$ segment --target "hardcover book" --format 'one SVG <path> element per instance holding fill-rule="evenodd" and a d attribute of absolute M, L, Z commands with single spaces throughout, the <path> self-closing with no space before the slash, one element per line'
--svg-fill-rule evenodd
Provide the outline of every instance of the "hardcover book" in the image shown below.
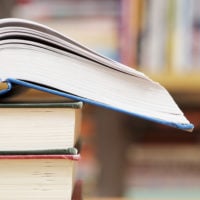
<path fill-rule="evenodd" d="M 186 118 L 166 89 L 156 82 L 155 82 L 142 73 L 122 64 L 101 55 L 93 51 L 71 39 L 48 27 L 31 21 L 13 18 L 0 19 L 0 82 L 8 82 L 8 88 L 0 92 L 2 94 L 11 88 L 13 83 L 40 90 L 42 90 L 62 96 L 112 109 L 156 122 L 186 130 L 192 130 L 193 126 Z"/>
<path fill-rule="evenodd" d="M 0 103 L 0 119 L 1 123 L 0 140 L 0 151 L 41 150 L 48 150 L 53 151 L 62 149 L 73 148 L 75 147 L 79 140 L 79 135 L 81 119 L 81 114 L 82 102 L 69 102 L 65 103 Z"/>
<path fill-rule="evenodd" d="M 15 156 L 5 155 L 0 157 L 0 189 L 1 199 L 30 200 L 37 200 L 35 199 L 45 200 L 49 199 L 66 200 L 66 199 L 71 200 L 73 190 L 75 187 L 75 181 L 74 177 L 75 167 L 75 163 L 74 159 L 77 160 L 79 156 L 65 155 L 31 155 L 25 156 L 21 155 Z"/>

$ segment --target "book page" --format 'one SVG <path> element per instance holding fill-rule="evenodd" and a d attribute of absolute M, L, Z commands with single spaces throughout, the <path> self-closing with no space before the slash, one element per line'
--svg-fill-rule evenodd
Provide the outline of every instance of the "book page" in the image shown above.
<path fill-rule="evenodd" d="M 131 68 L 118 62 L 101 55 L 78 43 L 64 35 L 48 27 L 35 22 L 32 22 L 27 20 L 12 18 L 8 18 L 10 19 L 4 19 L 0 21 L 0 37 L 6 34 L 10 35 L 13 38 L 18 35 L 19 36 L 20 35 L 24 37 L 24 39 L 28 36 L 32 38 L 32 40 L 37 39 L 42 39 L 43 41 L 47 41 L 52 45 L 57 45 L 63 48 L 64 51 L 64 49 L 72 51 L 76 54 L 80 55 L 86 58 L 94 61 L 99 63 L 103 65 L 131 75 L 150 80 L 147 76 L 142 73 Z M 4 26 L 5 27 L 11 27 L 6 31 L 8 32 L 3 31 Z"/>

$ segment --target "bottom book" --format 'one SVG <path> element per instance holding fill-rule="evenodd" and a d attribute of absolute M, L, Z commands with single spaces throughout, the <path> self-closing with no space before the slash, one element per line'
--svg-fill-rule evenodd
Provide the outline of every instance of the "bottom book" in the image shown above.
<path fill-rule="evenodd" d="M 79 155 L 15 155 L 0 155 L 0 199 L 7 200 L 48 200 L 71 200 L 75 184 L 75 168 L 76 160 L 79 160 Z M 74 199 L 80 200 L 76 197 L 81 197 L 81 194 L 73 194 Z"/>

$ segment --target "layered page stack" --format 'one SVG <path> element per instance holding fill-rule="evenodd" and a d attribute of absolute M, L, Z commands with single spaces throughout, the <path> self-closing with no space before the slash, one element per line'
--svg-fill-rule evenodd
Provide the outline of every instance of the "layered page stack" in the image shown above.
<path fill-rule="evenodd" d="M 0 20 L 0 81 L 8 83 L 8 88 L 0 92 L 3 94 L 12 87 L 12 83 L 47 91 L 62 96 L 116 110 L 139 117 L 189 131 L 193 129 L 193 125 L 187 120 L 168 92 L 159 84 L 149 79 L 146 75 L 117 62 L 98 54 L 50 28 L 34 22 L 20 19 L 10 18 Z"/>
<path fill-rule="evenodd" d="M 76 163 L 80 157 L 78 145 L 79 141 L 79 131 L 81 118 L 81 113 L 82 103 L 68 100 L 64 102 L 60 100 L 57 102 L 52 102 L 50 97 L 47 102 L 43 102 L 39 99 L 32 102 L 28 100 L 34 99 L 21 95 L 28 92 L 26 91 L 19 95 L 19 97 L 11 98 L 1 98 L 0 109 L 0 120 L 1 124 L 0 139 L 0 193 L 2 199 L 28 200 L 42 199 L 40 200 L 54 199 L 63 200 L 67 199 L 71 200 L 75 183 Z M 31 91 L 32 94 L 38 94 Z M 26 101 L 21 101 L 22 99 L 26 99 Z"/>

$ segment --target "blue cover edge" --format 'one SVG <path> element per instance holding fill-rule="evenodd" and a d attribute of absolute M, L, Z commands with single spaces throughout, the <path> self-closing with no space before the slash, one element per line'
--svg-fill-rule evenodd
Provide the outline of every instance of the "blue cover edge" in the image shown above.
<path fill-rule="evenodd" d="M 7 88 L 5 89 L 0 90 L 0 96 L 1 96 L 7 93 L 12 89 L 12 85 L 11 82 L 7 81 L 6 80 L 7 86 Z"/>
<path fill-rule="evenodd" d="M 82 101 L 82 102 L 98 106 L 113 110 L 134 116 L 140 118 L 150 121 L 165 125 L 179 129 L 183 130 L 190 131 L 193 129 L 194 129 L 194 125 L 190 123 L 186 124 L 176 123 L 170 122 L 156 118 L 150 117 L 143 115 L 126 111 L 122 109 L 118 108 L 99 102 L 93 100 L 78 96 L 65 92 L 60 91 L 55 89 L 53 89 L 43 86 L 32 83 L 25 81 L 20 80 L 11 78 L 10 78 L 5 81 L 8 83 L 8 89 L 7 89 L 4 91 L 0 92 L 0 95 L 4 94 L 10 91 L 12 87 L 12 83 L 35 89 L 53 94 L 60 96 L 67 97 L 65 98 L 70 98 L 77 101 Z"/>

